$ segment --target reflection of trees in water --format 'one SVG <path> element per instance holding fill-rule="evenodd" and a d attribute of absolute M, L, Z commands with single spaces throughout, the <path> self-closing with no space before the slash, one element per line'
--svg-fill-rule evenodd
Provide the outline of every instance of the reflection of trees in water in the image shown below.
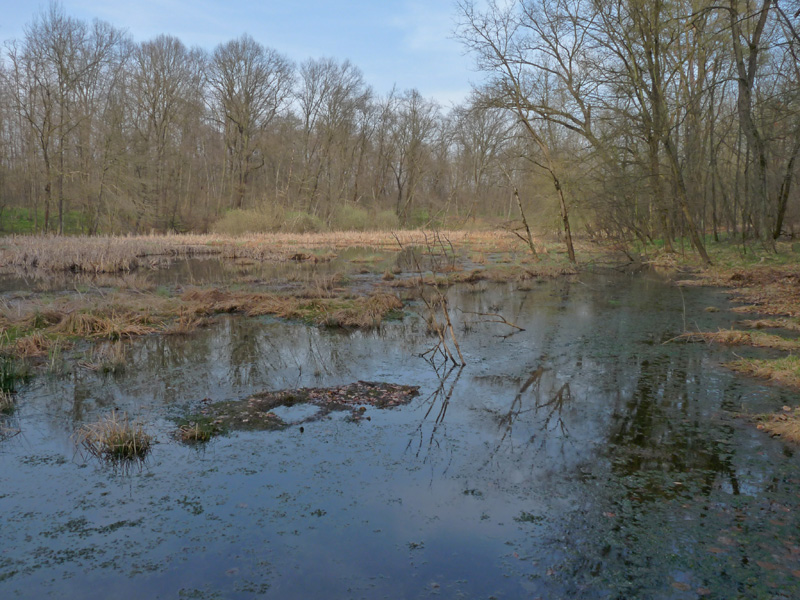
<path fill-rule="evenodd" d="M 442 365 L 438 367 L 433 363 L 431 363 L 438 380 L 438 385 L 422 403 L 427 409 L 416 430 L 418 437 L 414 456 L 418 459 L 424 450 L 425 456 L 422 462 L 427 462 L 433 452 L 442 450 L 442 440 L 436 437 L 440 433 L 442 438 L 446 437 L 445 426 L 445 419 L 451 399 L 464 369 L 462 365 Z M 410 450 L 414 445 L 415 436 L 409 439 L 406 451 Z M 424 427 L 427 423 L 431 425 L 430 432 L 426 439 Z M 434 421 L 430 423 L 429 418 L 435 414 Z"/>
<path fill-rule="evenodd" d="M 741 436 L 730 415 L 715 415 L 715 411 L 732 404 L 730 399 L 738 394 L 734 376 L 727 385 L 710 381 L 704 352 L 685 347 L 656 349 L 618 368 L 613 377 L 633 382 L 633 388 L 621 394 L 607 434 L 607 460 L 599 460 L 582 489 L 587 499 L 581 509 L 563 517 L 566 531 L 580 532 L 569 545 L 570 552 L 556 568 L 588 588 L 614 590 L 618 597 L 653 597 L 676 581 L 712 589 L 715 597 L 770 597 L 767 578 L 772 576 L 783 588 L 796 590 L 796 580 L 787 574 L 800 565 L 797 557 L 786 550 L 787 540 L 797 535 L 797 519 L 777 509 L 778 519 L 765 518 L 772 506 L 796 502 L 796 487 L 780 474 L 797 467 L 781 461 L 772 462 L 753 455 L 769 453 L 766 437 L 758 441 L 760 452 L 742 446 Z"/>
<path fill-rule="evenodd" d="M 740 487 L 733 459 L 734 455 L 730 445 L 735 429 L 714 419 L 703 406 L 708 390 L 703 389 L 703 358 L 700 354 L 677 352 L 639 361 L 638 373 L 627 374 L 636 378 L 634 391 L 622 404 L 623 409 L 616 417 L 608 436 L 609 453 L 613 472 L 620 477 L 629 477 L 638 473 L 655 472 L 661 474 L 690 474 L 702 494 L 710 494 L 718 477 L 725 478 L 735 494 Z M 640 496 L 658 498 L 659 489 L 646 485 Z"/>
<path fill-rule="evenodd" d="M 497 465 L 501 456 L 518 464 L 523 455 L 529 452 L 536 453 L 547 450 L 547 446 L 552 440 L 559 444 L 559 450 L 563 453 L 563 445 L 567 442 L 569 433 L 563 414 L 564 409 L 574 398 L 568 381 L 559 385 L 557 381 L 543 388 L 542 382 L 548 369 L 538 366 L 521 385 L 505 411 L 484 407 L 484 411 L 488 413 L 498 428 L 500 434 L 485 460 L 484 467 L 492 464 Z M 520 445 L 514 435 L 517 424 L 529 428 L 530 435 L 524 434 Z M 532 402 L 525 401 L 532 396 Z"/>

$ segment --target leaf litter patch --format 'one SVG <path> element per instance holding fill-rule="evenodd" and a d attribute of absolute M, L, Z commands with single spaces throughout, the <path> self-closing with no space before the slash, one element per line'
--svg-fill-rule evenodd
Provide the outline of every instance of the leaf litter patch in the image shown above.
<path fill-rule="evenodd" d="M 324 418 L 333 411 L 351 411 L 348 419 L 355 422 L 362 421 L 367 407 L 386 409 L 408 404 L 413 398 L 419 395 L 419 387 L 382 382 L 358 381 L 347 385 L 322 388 L 302 388 L 261 392 L 240 400 L 214 402 L 205 398 L 199 411 L 182 419 L 179 423 L 178 435 L 184 442 L 201 442 L 230 431 L 262 431 L 279 430 Z M 296 407 L 316 407 L 316 410 L 295 410 Z M 284 420 L 290 415 L 295 415 L 295 420 Z"/>

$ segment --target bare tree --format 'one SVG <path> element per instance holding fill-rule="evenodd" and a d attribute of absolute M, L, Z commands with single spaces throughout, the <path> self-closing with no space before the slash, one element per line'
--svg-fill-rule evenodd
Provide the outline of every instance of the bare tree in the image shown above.
<path fill-rule="evenodd" d="M 140 179 L 145 198 L 144 207 L 152 210 L 163 219 L 166 228 L 176 228 L 177 202 L 181 191 L 177 185 L 181 169 L 182 144 L 189 131 L 200 127 L 202 116 L 202 92 L 205 57 L 200 50 L 189 51 L 177 38 L 162 35 L 136 46 L 130 77 L 130 91 L 131 115 L 142 160 Z"/>
<path fill-rule="evenodd" d="M 391 167 L 396 187 L 396 195 L 395 210 L 402 223 L 407 222 L 410 210 L 426 170 L 429 166 L 429 145 L 433 140 L 440 122 L 439 107 L 436 103 L 425 99 L 417 90 L 408 90 L 398 100 L 391 136 L 392 153 Z"/>
<path fill-rule="evenodd" d="M 363 166 L 370 130 L 368 115 L 371 109 L 372 90 L 365 83 L 361 71 L 348 61 L 340 62 L 328 58 L 308 60 L 300 66 L 300 85 L 296 96 L 302 121 L 303 149 L 303 166 L 301 170 L 299 190 L 309 213 L 317 213 L 320 203 L 325 203 L 329 216 L 339 203 L 359 199 L 358 182 Z"/>
<path fill-rule="evenodd" d="M 252 173 L 265 164 L 264 157 L 260 154 L 259 137 L 288 102 L 294 78 L 294 70 L 291 61 L 273 49 L 266 48 L 246 34 L 239 38 L 218 46 L 213 53 L 208 68 L 208 78 L 214 114 L 223 128 L 228 157 L 227 163 L 233 183 L 233 208 L 242 207 Z"/>

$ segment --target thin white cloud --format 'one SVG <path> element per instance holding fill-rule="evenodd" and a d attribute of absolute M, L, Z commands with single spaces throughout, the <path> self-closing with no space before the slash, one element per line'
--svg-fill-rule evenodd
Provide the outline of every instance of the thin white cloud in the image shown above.
<path fill-rule="evenodd" d="M 435 0 L 431 2 L 421 2 L 417 0 L 410 0 L 402 4 L 402 13 L 393 15 L 392 25 L 401 31 L 405 47 L 414 52 L 438 51 L 457 52 L 457 45 L 451 38 L 453 26 L 453 4 L 448 0 Z"/>

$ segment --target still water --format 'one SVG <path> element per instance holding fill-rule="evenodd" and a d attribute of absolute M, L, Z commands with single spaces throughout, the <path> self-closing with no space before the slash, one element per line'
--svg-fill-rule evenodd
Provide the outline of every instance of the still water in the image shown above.
<path fill-rule="evenodd" d="M 734 375 L 720 364 L 734 357 L 731 348 L 668 341 L 686 329 L 729 327 L 736 318 L 720 291 L 675 288 L 656 276 L 587 275 L 518 289 L 505 285 L 462 286 L 449 291 L 466 366 L 462 369 L 433 365 L 418 356 L 435 343 L 412 306 L 404 319 L 370 332 L 328 330 L 268 319 L 228 318 L 186 337 L 149 336 L 127 343 L 127 368 L 109 375 L 83 369 L 39 376 L 20 387 L 16 412 L 5 422 L 22 432 L 0 442 L 0 597 L 5 598 L 615 598 L 800 598 L 800 461 L 791 447 L 756 430 L 739 414 L 767 412 L 798 401 L 793 393 Z M 360 380 L 420 385 L 420 395 L 408 405 L 389 409 L 368 408 L 367 419 L 352 423 L 341 413 L 281 431 L 232 433 L 201 446 L 186 446 L 174 439 L 175 420 L 205 400 L 235 400 L 263 390 L 340 385 Z M 76 452 L 73 432 L 116 407 L 142 419 L 158 442 L 143 466 L 121 472 Z M 525 330 L 519 332 L 473 313 L 499 313 Z"/>

